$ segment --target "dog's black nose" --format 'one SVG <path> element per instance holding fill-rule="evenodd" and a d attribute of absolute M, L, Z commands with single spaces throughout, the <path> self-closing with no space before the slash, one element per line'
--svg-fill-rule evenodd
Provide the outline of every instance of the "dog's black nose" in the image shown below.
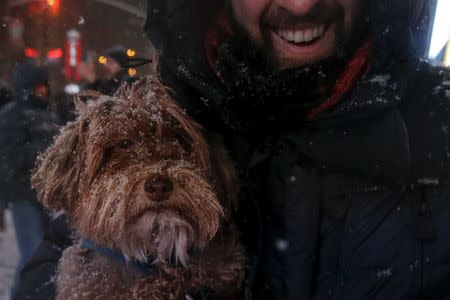
<path fill-rule="evenodd" d="M 147 193 L 151 195 L 151 199 L 154 201 L 163 201 L 167 200 L 169 196 L 173 189 L 173 184 L 169 177 L 161 175 L 155 175 L 150 177 L 145 181 L 144 188 Z"/>

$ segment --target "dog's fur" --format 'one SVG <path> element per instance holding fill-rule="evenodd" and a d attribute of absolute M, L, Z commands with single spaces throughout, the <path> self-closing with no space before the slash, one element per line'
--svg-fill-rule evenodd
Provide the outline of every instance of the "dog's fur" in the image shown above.
<path fill-rule="evenodd" d="M 113 97 L 101 96 L 86 103 L 77 100 L 78 118 L 64 127 L 54 143 L 38 160 L 32 180 L 41 202 L 50 209 L 64 211 L 79 237 L 88 239 L 100 246 L 118 250 L 129 260 L 146 262 L 151 257 L 156 270 L 155 275 L 143 276 L 133 269 L 97 252 L 75 245 L 65 251 L 60 262 L 58 278 L 58 299 L 185 299 L 187 293 L 194 294 L 204 288 L 214 291 L 218 299 L 233 299 L 237 297 L 244 274 L 245 257 L 229 215 L 237 198 L 237 186 L 235 172 L 221 145 L 209 146 L 199 125 L 187 117 L 183 111 L 169 96 L 166 89 L 154 78 L 148 78 L 131 86 L 122 87 Z"/>

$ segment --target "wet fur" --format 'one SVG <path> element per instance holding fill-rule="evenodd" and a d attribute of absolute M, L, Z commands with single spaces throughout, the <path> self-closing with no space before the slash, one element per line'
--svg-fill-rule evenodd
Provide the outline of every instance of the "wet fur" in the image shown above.
<path fill-rule="evenodd" d="M 150 256 L 158 271 L 154 276 L 144 277 L 102 255 L 75 245 L 65 251 L 59 267 L 58 284 L 58 299 L 184 299 L 186 293 L 194 293 L 201 288 L 212 288 L 220 299 L 232 299 L 237 296 L 243 278 L 245 257 L 229 215 L 236 202 L 238 188 L 234 169 L 218 139 L 210 138 L 214 145 L 210 148 L 203 135 L 202 128 L 186 116 L 182 109 L 169 97 L 165 88 L 155 78 L 148 78 L 131 86 L 124 86 L 113 97 L 99 96 L 87 103 L 77 102 L 78 118 L 63 128 L 53 144 L 38 160 L 32 180 L 40 201 L 47 207 L 54 210 L 63 210 L 80 237 L 87 238 L 101 246 L 119 250 L 128 259 L 146 262 Z M 159 189 L 148 191 L 146 183 L 161 179 L 171 181 L 170 192 Z"/>

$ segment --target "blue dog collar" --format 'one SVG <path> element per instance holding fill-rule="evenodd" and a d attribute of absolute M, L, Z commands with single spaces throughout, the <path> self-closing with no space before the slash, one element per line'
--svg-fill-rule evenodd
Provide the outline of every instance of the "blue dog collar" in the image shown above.
<path fill-rule="evenodd" d="M 156 269 L 151 263 L 147 263 L 135 260 L 126 260 L 125 256 L 119 251 L 105 247 L 98 246 L 92 241 L 85 239 L 81 239 L 81 248 L 95 251 L 112 259 L 118 262 L 127 267 L 131 268 L 145 276 L 149 276 L 155 274 Z M 149 261 L 153 261 L 153 259 L 149 258 Z"/>

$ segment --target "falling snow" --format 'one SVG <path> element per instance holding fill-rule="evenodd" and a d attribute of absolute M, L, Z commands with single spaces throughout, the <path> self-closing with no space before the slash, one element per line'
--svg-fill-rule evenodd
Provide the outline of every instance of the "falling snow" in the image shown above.
<path fill-rule="evenodd" d="M 388 74 L 384 75 L 377 75 L 373 77 L 369 80 L 369 82 L 377 84 L 383 87 L 387 87 L 389 79 L 390 81 L 391 76 Z"/>
<path fill-rule="evenodd" d="M 392 276 L 392 272 L 391 268 L 386 268 L 388 269 L 378 270 L 377 273 L 377 277 L 380 278 L 387 278 Z"/>
<path fill-rule="evenodd" d="M 275 246 L 278 251 L 281 252 L 286 252 L 289 247 L 289 242 L 287 240 L 283 239 L 277 239 L 275 242 Z"/>
<path fill-rule="evenodd" d="M 418 184 L 425 185 L 439 185 L 439 179 L 435 178 L 421 178 L 417 180 Z"/>

